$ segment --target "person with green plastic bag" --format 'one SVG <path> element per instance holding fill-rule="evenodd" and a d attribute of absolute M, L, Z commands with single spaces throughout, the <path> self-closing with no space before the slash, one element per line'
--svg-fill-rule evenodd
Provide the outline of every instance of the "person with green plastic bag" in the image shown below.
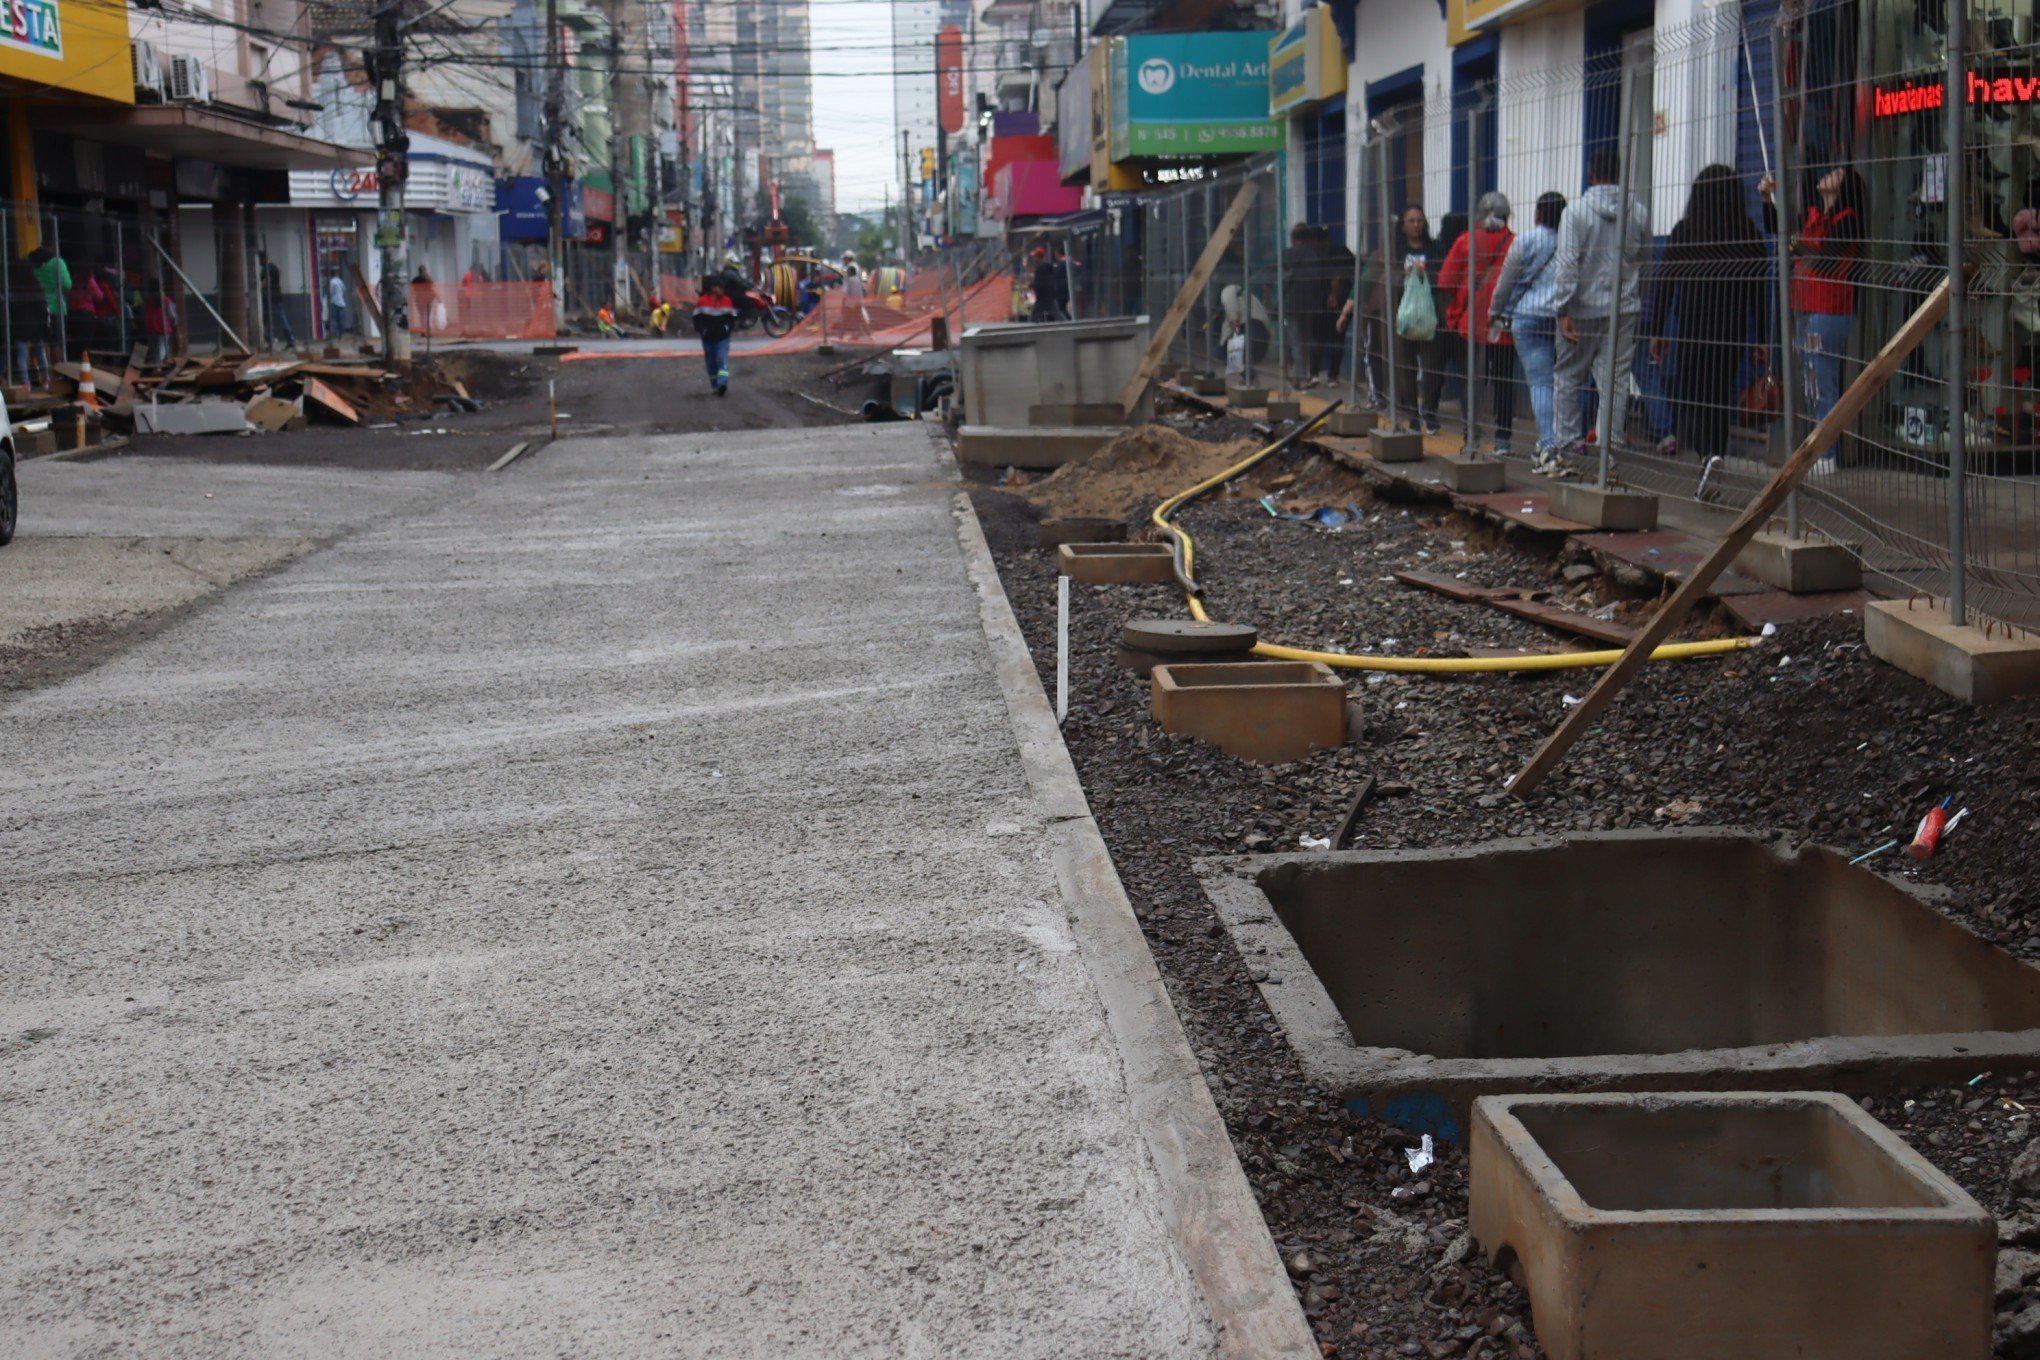
<path fill-rule="evenodd" d="M 1451 347 L 1440 333 L 1439 310 L 1428 272 L 1437 253 L 1427 216 L 1420 206 L 1412 204 L 1404 210 L 1392 252 L 1391 288 L 1396 331 L 1396 390 L 1403 409 L 1395 414 L 1411 428 L 1434 434 L 1441 429 L 1436 415 Z M 1415 414 L 1409 412 L 1413 401 Z"/>

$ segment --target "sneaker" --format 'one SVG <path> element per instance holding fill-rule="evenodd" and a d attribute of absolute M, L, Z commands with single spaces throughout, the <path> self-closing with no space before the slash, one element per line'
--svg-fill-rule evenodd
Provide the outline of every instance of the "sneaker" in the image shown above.
<path fill-rule="evenodd" d="M 1834 475 L 1839 470 L 1836 458 L 1833 454 L 1828 454 L 1817 459 L 1809 470 L 1807 476 L 1812 477 L 1828 477 Z"/>
<path fill-rule="evenodd" d="M 726 367 L 719 370 L 716 376 L 716 380 L 719 385 L 726 387 L 730 380 L 730 372 Z"/>
<path fill-rule="evenodd" d="M 718 382 L 714 388 L 715 394 L 719 397 L 727 396 L 728 386 L 727 382 Z"/>
<path fill-rule="evenodd" d="M 1427 415 L 1422 418 L 1422 427 L 1425 434 L 1434 435 L 1441 433 L 1442 427 L 1439 421 L 1435 415 Z"/>
<path fill-rule="evenodd" d="M 1657 455 L 1662 458 L 1673 459 L 1679 455 L 1680 448 L 1676 435 L 1669 435 L 1660 441 L 1657 447 Z"/>

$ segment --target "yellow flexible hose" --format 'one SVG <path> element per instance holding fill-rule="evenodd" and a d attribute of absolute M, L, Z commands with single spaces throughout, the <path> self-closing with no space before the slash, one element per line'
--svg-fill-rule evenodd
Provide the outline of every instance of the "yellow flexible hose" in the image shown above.
<path fill-rule="evenodd" d="M 1546 671 L 1610 666 L 1623 655 L 1622 650 L 1613 650 L 1510 657 L 1382 657 L 1309 650 L 1260 641 L 1252 650 L 1254 655 L 1280 660 L 1314 662 L 1341 669 L 1421 674 L 1453 674 Z M 1152 514 L 1152 523 L 1177 540 L 1182 578 L 1194 582 L 1194 541 L 1186 530 L 1170 522 L 1169 516 L 1201 494 L 1240 475 L 1274 452 L 1285 440 L 1261 448 L 1242 461 L 1162 501 Z M 1751 648 L 1755 639 L 1738 637 L 1708 641 L 1666 644 L 1652 651 L 1652 661 L 1717 655 Z M 1208 621 L 1208 616 L 1195 590 L 1185 590 L 1188 607 L 1195 620 Z M 1313 426 L 1324 418 L 1328 410 L 1309 423 Z"/>

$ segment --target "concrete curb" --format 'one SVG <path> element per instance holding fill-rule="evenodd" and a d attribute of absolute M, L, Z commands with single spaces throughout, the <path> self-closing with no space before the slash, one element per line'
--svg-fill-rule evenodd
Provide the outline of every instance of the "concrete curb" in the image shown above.
<path fill-rule="evenodd" d="M 1162 1208 L 1177 1248 L 1211 1314 L 1221 1356 L 1316 1359 L 1320 1354 L 1266 1225 L 1088 805 L 967 493 L 954 499 L 959 543 L 979 598 L 983 627 L 1029 783 L 1048 825 L 1050 852 L 1067 913 L 1120 1055 L 1128 1096 L 1162 1189 Z"/>

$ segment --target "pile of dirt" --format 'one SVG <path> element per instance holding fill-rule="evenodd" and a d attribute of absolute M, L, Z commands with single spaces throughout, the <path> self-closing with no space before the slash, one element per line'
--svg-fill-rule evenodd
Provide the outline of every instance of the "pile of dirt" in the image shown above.
<path fill-rule="evenodd" d="M 1170 495 L 1246 458 L 1257 446 L 1251 440 L 1217 443 L 1194 440 L 1164 425 L 1148 424 L 1128 431 L 1083 459 L 1067 464 L 1020 493 L 1048 518 L 1128 518 L 1142 505 Z"/>

